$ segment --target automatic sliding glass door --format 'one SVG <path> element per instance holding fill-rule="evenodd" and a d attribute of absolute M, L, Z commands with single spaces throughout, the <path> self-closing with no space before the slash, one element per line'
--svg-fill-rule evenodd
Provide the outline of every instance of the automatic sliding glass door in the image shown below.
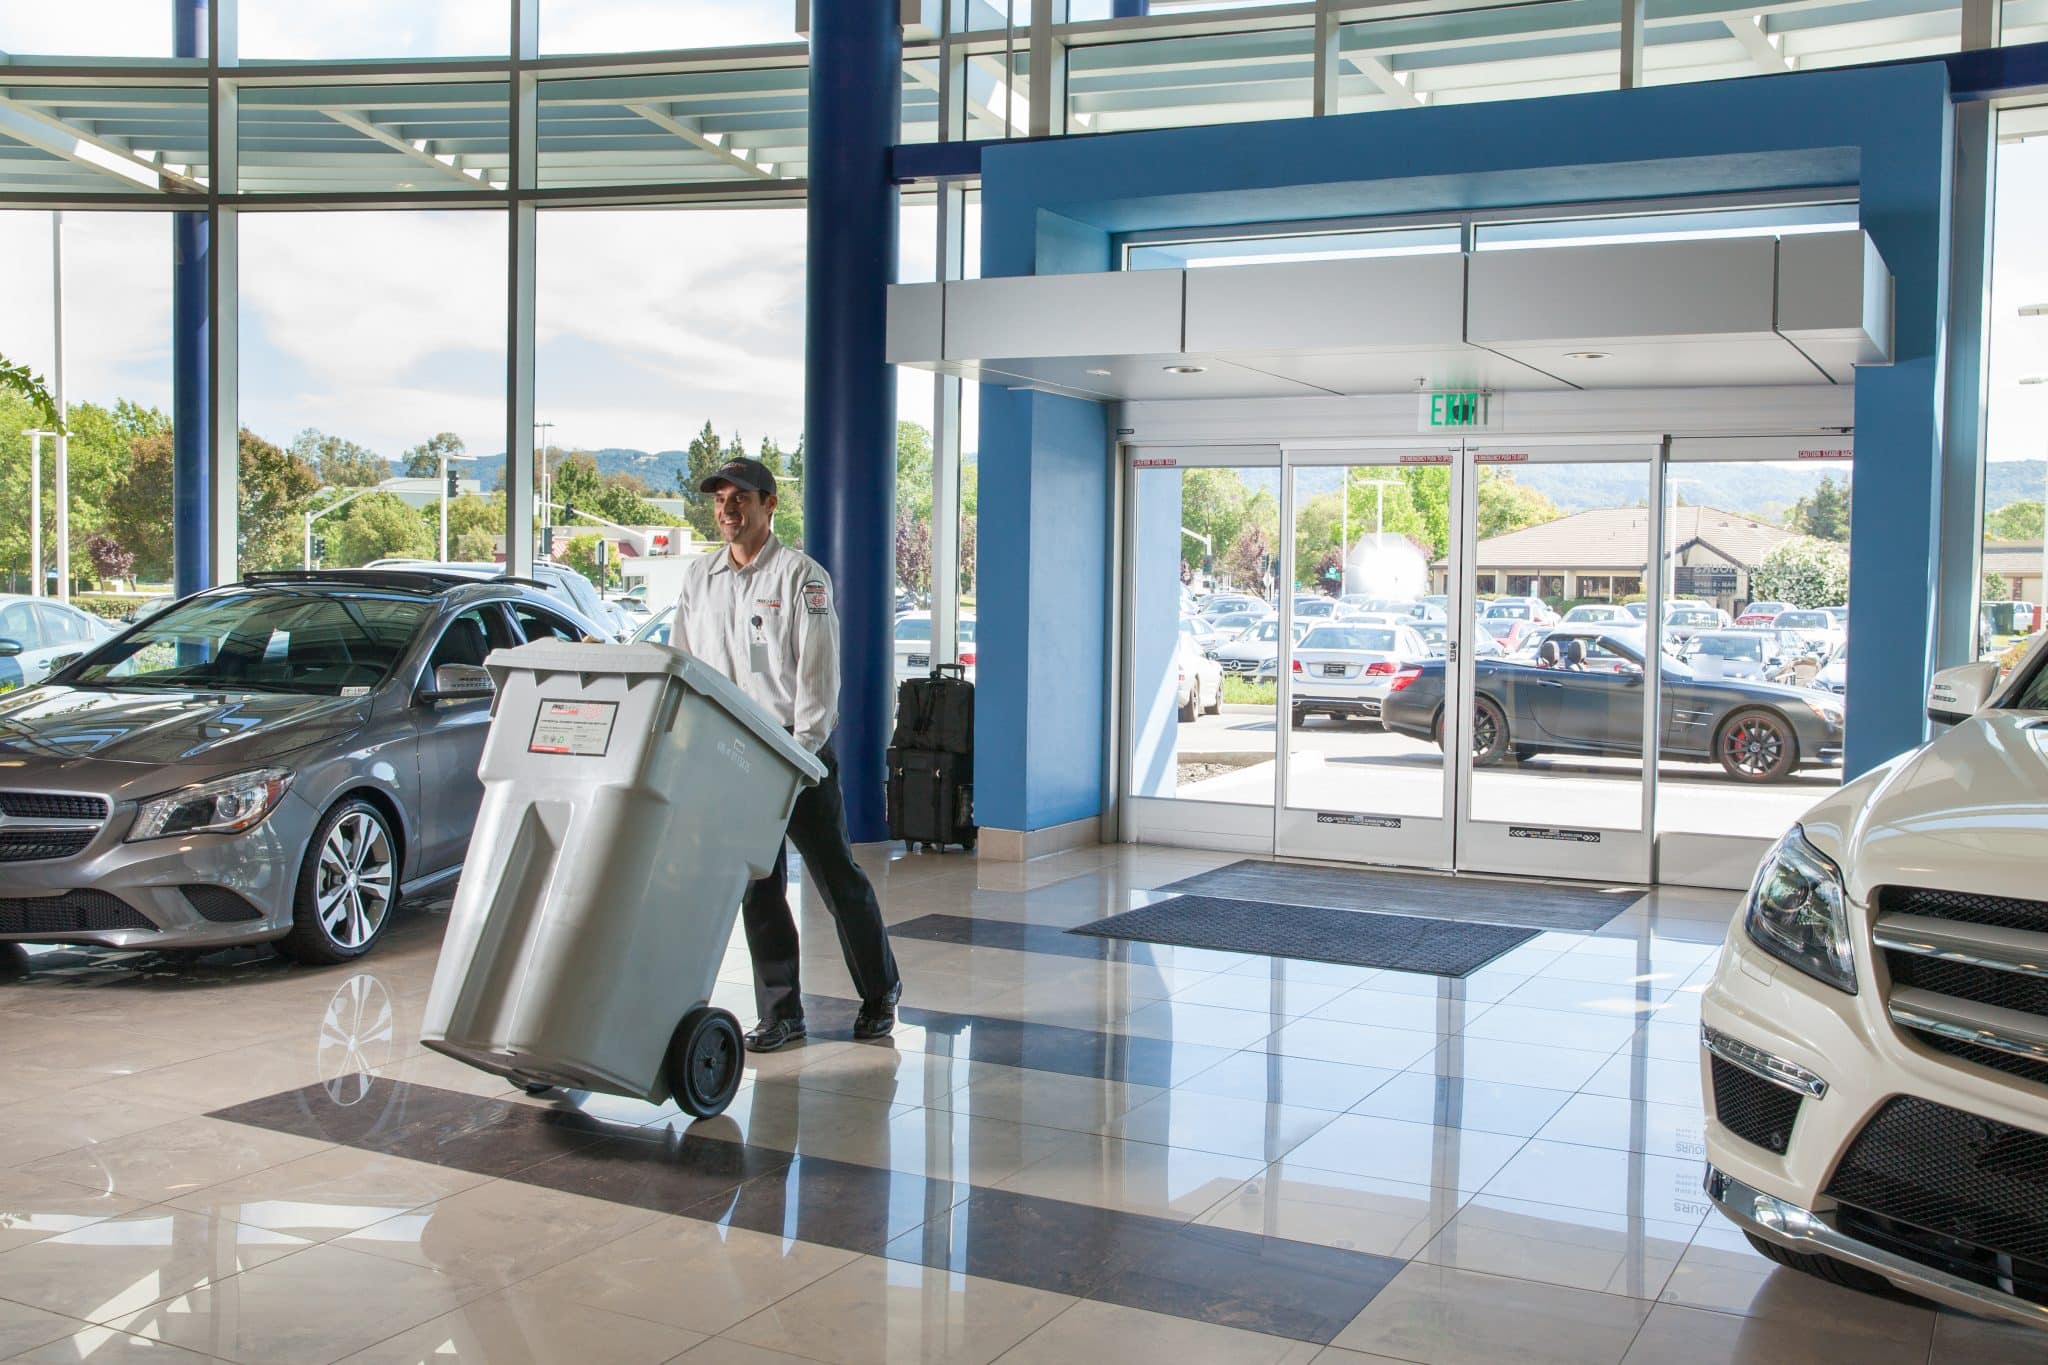
<path fill-rule="evenodd" d="M 1455 513 L 1463 483 L 1459 446 L 1406 444 L 1287 450 L 1283 504 L 1288 534 L 1282 546 L 1284 592 L 1278 595 L 1282 648 L 1273 672 L 1286 741 L 1275 837 L 1279 854 L 1442 868 L 1452 867 L 1453 802 L 1443 730 L 1454 753 L 1464 711 L 1445 696 L 1459 681 L 1446 662 L 1456 658 L 1461 637 L 1444 581 L 1458 552 Z"/>
<path fill-rule="evenodd" d="M 1651 569 L 1660 511 L 1654 486 L 1660 442 L 1637 438 L 1613 443 L 1519 441 L 1469 445 L 1460 519 L 1472 531 L 1471 551 L 1452 575 L 1455 617 L 1472 638 L 1458 664 L 1469 706 L 1468 742 L 1458 749 L 1456 862 L 1462 870 L 1643 883 L 1651 879 L 1653 775 L 1643 758 L 1654 749 L 1661 681 L 1656 634 L 1643 623 L 1656 610 Z"/>

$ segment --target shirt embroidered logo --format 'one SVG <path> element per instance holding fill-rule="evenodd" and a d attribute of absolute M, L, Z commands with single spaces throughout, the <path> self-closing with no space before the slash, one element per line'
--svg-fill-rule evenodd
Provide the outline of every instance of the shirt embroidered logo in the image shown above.
<path fill-rule="evenodd" d="M 828 596 L 825 584 L 819 580 L 810 580 L 803 585 L 802 592 L 807 611 L 814 615 L 824 615 L 828 610 Z"/>

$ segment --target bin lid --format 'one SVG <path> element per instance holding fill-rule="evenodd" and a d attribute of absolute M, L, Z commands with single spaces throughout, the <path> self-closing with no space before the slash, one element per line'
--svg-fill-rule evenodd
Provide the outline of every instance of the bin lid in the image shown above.
<path fill-rule="evenodd" d="M 572 673 L 583 677 L 664 675 L 675 678 L 688 688 L 716 703 L 789 763 L 812 785 L 822 781 L 826 770 L 820 759 L 805 749 L 737 685 L 703 661 L 679 649 L 654 643 L 612 644 L 541 640 L 514 647 L 493 650 L 484 662 L 501 691 L 508 674 L 516 670 L 535 674 Z"/>

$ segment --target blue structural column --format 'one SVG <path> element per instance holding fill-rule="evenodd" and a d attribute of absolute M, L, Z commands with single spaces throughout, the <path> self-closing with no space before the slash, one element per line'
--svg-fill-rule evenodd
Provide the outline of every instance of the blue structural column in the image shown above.
<path fill-rule="evenodd" d="M 812 0 L 810 36 L 804 507 L 806 548 L 833 577 L 842 636 L 840 723 L 835 741 L 851 838 L 868 842 L 886 837 L 884 757 L 892 708 L 895 490 L 895 378 L 884 359 L 887 287 L 896 278 L 898 194 L 890 179 L 890 154 L 900 123 L 902 40 L 896 5 L 870 0 Z"/>
<path fill-rule="evenodd" d="M 208 214 L 201 210 L 173 212 L 173 453 L 172 528 L 174 593 L 181 597 L 211 585 L 211 480 L 209 280 L 210 224 Z M 179 58 L 205 56 L 206 9 L 203 0 L 176 0 L 174 12 L 174 52 Z"/>
<path fill-rule="evenodd" d="M 1112 17 L 1117 18 L 1144 17 L 1149 14 L 1149 0 L 1113 0 Z"/>

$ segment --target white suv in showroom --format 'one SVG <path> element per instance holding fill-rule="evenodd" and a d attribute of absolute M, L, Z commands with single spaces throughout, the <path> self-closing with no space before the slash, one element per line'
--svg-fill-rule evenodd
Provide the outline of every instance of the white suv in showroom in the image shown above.
<path fill-rule="evenodd" d="M 1851 782 L 1812 809 L 1763 860 L 1702 1004 L 1703 1084 L 1707 1105 L 1707 1193 L 1770 1259 L 1839 1283 L 1869 1288 L 1885 1281 L 1945 1305 L 2048 1327 L 2048 651 L 2038 644 L 2002 685 L 1993 664 L 1973 664 L 1939 673 L 1930 692 L 1928 715 L 1955 728 Z"/>

